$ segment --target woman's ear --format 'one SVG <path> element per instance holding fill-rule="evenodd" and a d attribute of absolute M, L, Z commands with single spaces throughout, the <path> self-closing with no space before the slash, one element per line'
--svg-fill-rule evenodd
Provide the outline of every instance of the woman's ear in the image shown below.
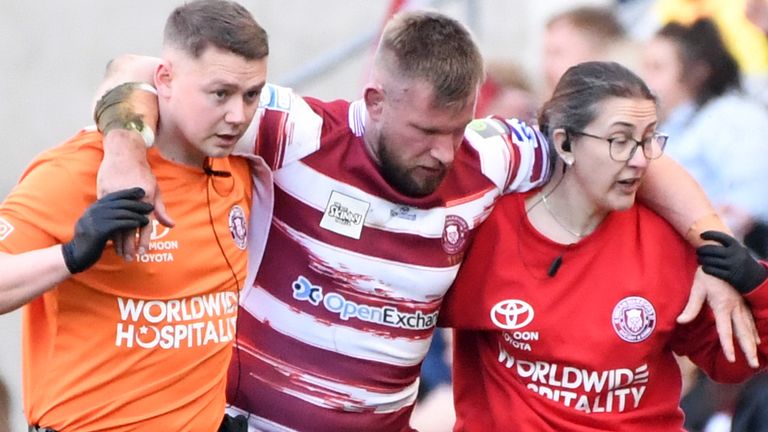
<path fill-rule="evenodd" d="M 554 147 L 558 157 L 562 159 L 569 166 L 574 163 L 574 157 L 571 146 L 571 136 L 564 128 L 554 129 L 552 136 L 554 141 Z"/>

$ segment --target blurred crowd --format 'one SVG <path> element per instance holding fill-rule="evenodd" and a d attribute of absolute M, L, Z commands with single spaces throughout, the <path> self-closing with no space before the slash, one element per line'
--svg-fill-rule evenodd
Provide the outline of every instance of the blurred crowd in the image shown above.
<path fill-rule="evenodd" d="M 757 257 L 768 258 L 768 141 L 765 136 L 768 132 L 768 0 L 623 0 L 604 7 L 582 6 L 556 12 L 546 22 L 541 66 L 539 71 L 527 71 L 511 57 L 488 59 L 487 78 L 478 98 L 477 116 L 495 115 L 520 118 L 535 124 L 537 106 L 548 97 L 561 75 L 572 65 L 591 60 L 615 61 L 631 68 L 645 80 L 658 99 L 660 109 L 658 130 L 671 136 L 665 151 L 692 174 L 704 189 L 737 238 L 743 241 Z M 681 405 L 686 415 L 685 428 L 692 432 L 768 432 L 768 377 L 764 373 L 741 385 L 715 384 L 684 357 L 679 362 L 685 378 Z M 432 347 L 423 367 L 421 393 L 411 424 L 421 431 L 450 431 L 453 424 L 450 378 L 450 331 L 442 330 L 435 334 Z"/>

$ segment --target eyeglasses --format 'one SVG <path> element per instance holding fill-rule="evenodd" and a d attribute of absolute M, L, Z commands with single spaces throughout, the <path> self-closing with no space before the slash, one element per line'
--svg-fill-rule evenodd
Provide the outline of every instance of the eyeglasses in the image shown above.
<path fill-rule="evenodd" d="M 657 159 L 662 155 L 668 139 L 668 135 L 655 132 L 650 136 L 639 141 L 627 135 L 620 135 L 608 138 L 601 137 L 583 132 L 575 131 L 571 134 L 584 136 L 609 142 L 609 154 L 612 159 L 619 162 L 625 162 L 631 159 L 637 151 L 638 147 L 642 147 L 644 156 L 650 160 Z"/>

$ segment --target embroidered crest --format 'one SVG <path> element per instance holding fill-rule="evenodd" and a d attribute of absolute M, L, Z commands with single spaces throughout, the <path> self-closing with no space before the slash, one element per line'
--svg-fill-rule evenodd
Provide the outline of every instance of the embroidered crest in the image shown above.
<path fill-rule="evenodd" d="M 641 342 L 649 337 L 655 328 L 657 320 L 655 309 L 649 301 L 644 298 L 637 296 L 631 296 L 623 299 L 614 307 L 612 317 L 613 327 L 619 337 L 625 341 L 633 343 Z"/>
<path fill-rule="evenodd" d="M 246 248 L 247 240 L 247 223 L 243 209 L 239 205 L 235 205 L 230 210 L 228 219 L 229 229 L 234 242 L 239 248 L 244 250 Z"/>
<path fill-rule="evenodd" d="M 447 215 L 442 236 L 442 246 L 444 251 L 449 254 L 456 254 L 462 252 L 467 242 L 467 236 L 469 229 L 468 223 L 462 218 L 456 215 Z"/>

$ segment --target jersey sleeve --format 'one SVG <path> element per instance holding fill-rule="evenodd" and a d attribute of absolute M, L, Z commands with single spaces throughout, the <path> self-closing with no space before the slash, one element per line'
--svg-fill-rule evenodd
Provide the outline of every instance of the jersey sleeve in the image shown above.
<path fill-rule="evenodd" d="M 280 168 L 285 164 L 299 159 L 317 150 L 320 144 L 320 136 L 323 125 L 323 117 L 315 112 L 305 99 L 295 93 L 292 89 L 271 84 L 267 84 L 261 94 L 258 110 L 247 130 L 235 146 L 234 155 L 254 155 L 262 157 L 272 170 Z"/>
<path fill-rule="evenodd" d="M 736 351 L 736 363 L 731 363 L 727 360 L 722 352 L 711 310 L 705 308 L 695 321 L 682 327 L 676 332 L 673 344 L 673 349 L 676 353 L 687 356 L 713 379 L 719 382 L 742 382 L 758 372 L 748 365 L 743 354 L 734 340 Z M 758 347 L 759 362 L 762 370 L 768 365 L 768 279 L 760 286 L 745 296 L 753 314 L 761 342 Z"/>
<path fill-rule="evenodd" d="M 497 117 L 490 117 L 475 120 L 468 125 L 465 136 L 468 142 L 479 154 L 482 172 L 487 177 L 504 193 L 519 192 L 527 191 L 542 185 L 548 180 L 551 173 L 551 164 L 547 141 L 541 133 L 532 127 L 516 119 L 504 119 Z"/>
<path fill-rule="evenodd" d="M 101 156 L 96 152 L 69 144 L 69 153 L 58 148 L 40 155 L 27 167 L 20 180 L 0 206 L 0 251 L 16 254 L 51 246 L 69 241 L 73 236 L 74 225 L 86 207 L 95 199 L 96 181 L 96 169 Z M 93 164 L 86 163 L 80 158 L 70 157 L 81 150 L 85 159 L 93 159 Z M 74 140 L 93 138 L 97 136 L 84 133 Z M 79 159 L 79 165 L 74 163 Z"/>

